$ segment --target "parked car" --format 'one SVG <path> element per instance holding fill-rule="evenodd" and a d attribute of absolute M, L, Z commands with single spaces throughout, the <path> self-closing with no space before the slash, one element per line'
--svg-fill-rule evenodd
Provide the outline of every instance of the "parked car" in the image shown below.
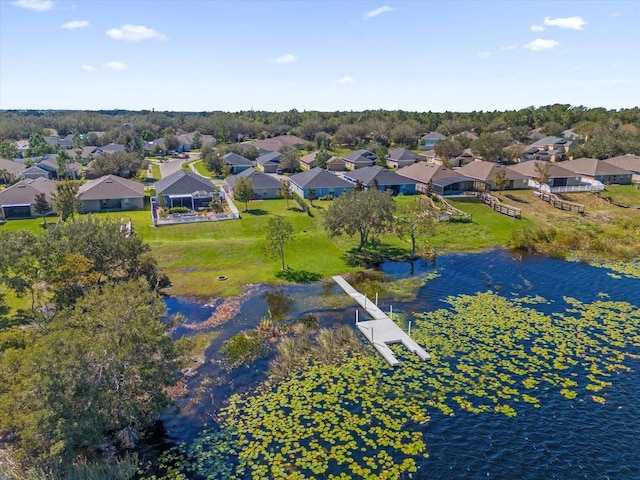
<path fill-rule="evenodd" d="M 191 157 L 187 154 L 183 154 L 178 157 L 181 159 L 188 159 Z"/>

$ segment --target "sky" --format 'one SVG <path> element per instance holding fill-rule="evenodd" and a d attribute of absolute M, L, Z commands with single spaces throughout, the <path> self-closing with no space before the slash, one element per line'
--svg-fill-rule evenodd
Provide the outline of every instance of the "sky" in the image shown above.
<path fill-rule="evenodd" d="M 286 1 L 138 0 L 0 0 L 0 109 L 20 109 L 201 111 L 286 110 L 353 111 L 383 109 L 427 112 L 510 110 L 557 103 L 614 109 L 640 107 L 640 34 L 640 1 L 442 1 L 290 0 Z"/>

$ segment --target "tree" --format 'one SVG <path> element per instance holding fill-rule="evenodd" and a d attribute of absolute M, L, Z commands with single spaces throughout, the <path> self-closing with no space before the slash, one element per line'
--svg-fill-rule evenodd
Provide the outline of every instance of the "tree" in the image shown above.
<path fill-rule="evenodd" d="M 395 218 L 394 229 L 400 239 L 408 238 L 411 243 L 411 248 L 410 259 L 414 260 L 417 246 L 417 242 L 420 237 L 426 237 L 432 235 L 434 230 L 434 215 L 429 204 L 426 202 L 418 199 L 415 201 L 401 206 Z"/>
<path fill-rule="evenodd" d="M 543 184 L 547 184 L 549 177 L 549 163 L 542 161 L 535 161 L 534 165 L 535 171 L 535 175 L 534 179 L 538 184 L 538 188 L 541 189 Z"/>
<path fill-rule="evenodd" d="M 503 149 L 506 145 L 505 139 L 498 134 L 488 133 L 481 133 L 478 139 L 473 142 L 471 147 L 474 153 L 482 157 L 486 161 L 492 161 L 494 162 L 502 159 L 504 154 Z"/>
<path fill-rule="evenodd" d="M 92 173 L 97 176 L 112 175 L 116 175 L 122 177 L 128 177 L 135 176 L 140 170 L 145 171 L 148 164 L 146 160 L 134 152 L 117 152 L 110 154 L 103 154 L 94 159 L 91 165 Z"/>
<path fill-rule="evenodd" d="M 209 208 L 215 213 L 221 213 L 224 211 L 224 207 L 218 195 L 214 195 L 211 202 L 210 201 Z"/>
<path fill-rule="evenodd" d="M 165 152 L 173 151 L 177 151 L 180 146 L 180 142 L 175 134 L 171 130 L 166 130 L 164 137 L 164 148 Z"/>
<path fill-rule="evenodd" d="M 4 350 L 0 361 L 0 431 L 15 434 L 18 448 L 23 457 L 41 465 L 53 465 L 71 461 L 84 452 L 98 452 L 108 444 L 129 448 L 135 444 L 142 431 L 154 422 L 158 413 L 170 403 L 164 390 L 175 381 L 179 351 L 161 321 L 166 312 L 160 298 L 136 281 L 90 289 L 78 304 L 58 312 L 45 328 L 37 331 L 20 347 Z"/>
<path fill-rule="evenodd" d="M 216 149 L 209 143 L 202 145 L 201 152 L 201 158 L 203 163 L 207 169 L 213 172 L 217 175 L 222 175 L 224 171 L 225 163 L 221 156 L 223 156 L 222 152 Z"/>
<path fill-rule="evenodd" d="M 313 205 L 314 207 L 313 202 L 316 197 L 316 190 L 312 188 L 310 188 L 308 192 L 308 196 L 307 197 L 312 207 Z"/>
<path fill-rule="evenodd" d="M 317 167 L 322 169 L 326 169 L 327 167 L 327 163 L 331 156 L 329 153 L 324 150 L 320 150 L 320 151 L 316 153 L 315 158 Z"/>
<path fill-rule="evenodd" d="M 509 180 L 507 177 L 507 173 L 505 168 L 501 168 L 496 171 L 493 177 L 493 183 L 500 193 L 509 186 Z"/>
<path fill-rule="evenodd" d="M 197 130 L 193 135 L 192 142 L 194 150 L 195 149 L 199 149 L 203 146 L 202 141 L 202 135 Z"/>
<path fill-rule="evenodd" d="M 281 187 L 278 193 L 286 202 L 286 208 L 289 209 L 289 201 L 292 197 L 291 183 L 288 179 L 284 179 L 280 181 Z"/>
<path fill-rule="evenodd" d="M 342 195 L 331 204 L 324 218 L 324 227 L 330 237 L 334 237 L 341 234 L 354 235 L 358 234 L 360 238 L 358 249 L 359 252 L 368 241 L 372 233 L 381 233 L 392 223 L 395 204 L 390 194 L 381 192 L 376 189 L 362 190 L 355 190 L 347 195 Z"/>
<path fill-rule="evenodd" d="M 440 141 L 435 145 L 434 150 L 435 152 L 442 161 L 447 161 L 451 158 L 456 157 L 462 153 L 464 149 L 458 140 L 453 138 L 448 138 Z"/>
<path fill-rule="evenodd" d="M 18 156 L 18 149 L 14 141 L 10 140 L 5 140 L 0 143 L 0 158 L 11 160 Z"/>
<path fill-rule="evenodd" d="M 43 134 L 39 132 L 35 132 L 30 135 L 29 141 L 29 148 L 25 152 L 25 157 L 36 157 L 43 156 L 51 152 L 52 148 L 44 139 Z"/>
<path fill-rule="evenodd" d="M 298 152 L 294 147 L 286 146 L 280 149 L 280 152 L 282 155 L 280 162 L 280 166 L 282 170 L 293 173 L 300 170 L 300 162 Z"/>
<path fill-rule="evenodd" d="M 56 186 L 56 191 L 52 194 L 52 199 L 61 220 L 65 221 L 69 218 L 73 218 L 80 210 L 80 204 L 76 196 L 79 190 L 80 182 L 72 180 L 67 180 L 58 183 Z"/>
<path fill-rule="evenodd" d="M 511 144 L 513 145 L 505 146 L 503 150 L 505 158 L 512 162 L 520 162 L 526 155 L 525 151 L 527 147 L 521 144 Z"/>
<path fill-rule="evenodd" d="M 57 173 L 58 179 L 63 179 L 67 177 L 67 168 L 68 164 L 71 160 L 71 156 L 62 148 L 58 153 L 56 159 L 57 169 Z"/>
<path fill-rule="evenodd" d="M 43 225 L 45 229 L 47 224 L 46 221 L 46 215 L 51 212 L 51 207 L 49 203 L 46 198 L 46 193 L 38 193 L 35 197 L 34 209 L 35 213 L 42 216 L 43 220 Z"/>
<path fill-rule="evenodd" d="M 280 259 L 282 263 L 282 270 L 285 270 L 285 259 L 284 250 L 285 246 L 293 240 L 294 236 L 294 232 L 293 225 L 283 217 L 278 214 L 267 221 L 267 229 L 265 251 L 271 258 Z"/>
<path fill-rule="evenodd" d="M 254 193 L 252 185 L 251 179 L 244 177 L 237 177 L 235 184 L 233 188 L 234 198 L 238 201 L 245 203 L 245 212 L 249 211 L 248 210 L 248 203 L 253 197 Z"/>

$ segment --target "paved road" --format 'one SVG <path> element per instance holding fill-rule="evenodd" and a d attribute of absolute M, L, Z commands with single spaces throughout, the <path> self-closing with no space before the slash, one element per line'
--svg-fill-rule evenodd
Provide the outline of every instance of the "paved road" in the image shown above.
<path fill-rule="evenodd" d="M 171 160 L 160 164 L 160 169 L 162 178 L 163 178 L 181 169 L 181 165 L 186 161 L 183 159 L 174 159 L 176 160 Z"/>

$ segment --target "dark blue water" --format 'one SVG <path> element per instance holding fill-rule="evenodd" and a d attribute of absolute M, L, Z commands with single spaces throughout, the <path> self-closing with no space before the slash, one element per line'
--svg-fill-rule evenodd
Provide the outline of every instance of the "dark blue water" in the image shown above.
<path fill-rule="evenodd" d="M 518 407 L 518 417 L 510 418 L 500 414 L 474 414 L 458 410 L 453 418 L 431 410 L 431 421 L 422 426 L 430 457 L 420 460 L 420 469 L 414 478 L 435 479 L 548 479 L 640 479 L 640 383 L 638 377 L 640 361 L 628 364 L 634 371 L 618 375 L 606 392 L 607 403 L 602 405 L 585 398 L 568 401 L 552 390 L 540 396 L 541 408 L 525 405 Z M 583 264 L 534 256 L 519 256 L 498 250 L 476 254 L 449 254 L 431 262 L 384 264 L 381 271 L 394 278 L 438 272 L 439 276 L 425 284 L 414 301 L 393 304 L 394 311 L 421 312 L 448 307 L 443 300 L 452 295 L 473 294 L 490 290 L 509 298 L 538 295 L 552 302 L 534 306 L 545 313 L 565 310 L 564 296 L 588 303 L 598 300 L 603 293 L 612 301 L 625 301 L 640 306 L 640 280 L 631 278 L 616 279 L 608 275 L 608 271 Z M 203 401 L 188 413 L 166 419 L 169 432 L 174 438 L 188 440 L 198 433 L 202 425 L 231 392 L 245 390 L 265 378 L 269 357 L 254 366 L 233 371 L 233 379 L 214 361 L 199 369 L 199 374 L 190 381 L 190 390 L 195 391 L 205 378 L 216 378 L 220 383 L 211 388 L 211 400 Z M 287 287 L 284 292 L 294 299 L 287 316 L 294 317 L 311 312 L 321 318 L 321 324 L 352 323 L 354 307 L 335 309 L 327 306 L 326 300 L 342 292 L 329 283 Z M 231 322 L 216 327 L 221 333 L 208 351 L 209 359 L 215 359 L 222 342 L 240 330 L 254 327 L 270 309 L 263 295 L 270 287 L 264 287 L 245 300 L 239 313 Z M 389 299 L 380 299 L 381 308 L 388 309 Z M 181 309 L 179 302 L 172 306 L 174 311 Z M 190 305 L 196 315 L 202 312 Z"/>

